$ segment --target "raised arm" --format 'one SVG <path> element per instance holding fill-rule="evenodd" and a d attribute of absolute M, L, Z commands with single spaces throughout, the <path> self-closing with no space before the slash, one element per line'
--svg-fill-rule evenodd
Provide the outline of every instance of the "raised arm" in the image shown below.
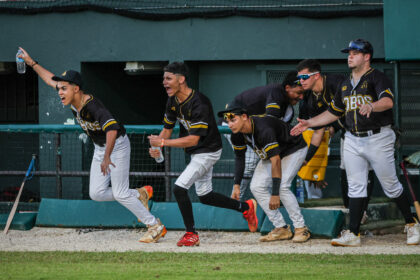
<path fill-rule="evenodd" d="M 326 111 L 321 114 L 313 118 L 306 120 L 301 119 L 297 118 L 299 122 L 296 126 L 293 127 L 290 133 L 293 137 L 300 134 L 307 129 L 311 127 L 325 126 L 326 125 L 335 121 L 339 119 L 339 116 L 337 116 L 333 114 L 328 111 Z"/>
<path fill-rule="evenodd" d="M 23 59 L 27 65 L 33 68 L 33 69 L 46 84 L 56 89 L 57 83 L 57 82 L 51 79 L 55 75 L 49 71 L 41 66 L 36 61 L 32 59 L 29 55 L 23 48 L 19 47 L 19 49 L 24 53 L 19 56 L 19 57 Z"/>

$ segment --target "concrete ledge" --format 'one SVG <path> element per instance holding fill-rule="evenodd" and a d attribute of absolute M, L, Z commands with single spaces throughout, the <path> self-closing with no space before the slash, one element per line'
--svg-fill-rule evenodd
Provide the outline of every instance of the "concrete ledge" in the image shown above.
<path fill-rule="evenodd" d="M 37 218 L 37 213 L 16 213 L 11 224 L 10 229 L 15 230 L 29 230 L 33 228 L 35 224 L 36 216 Z M 0 229 L 4 230 L 9 214 L 0 214 Z"/>
<path fill-rule="evenodd" d="M 122 228 L 136 228 L 145 227 L 145 225 L 138 222 L 136 217 L 128 210 L 117 202 L 116 201 L 108 202 L 98 202 L 90 200 L 74 200 L 52 199 L 42 199 L 36 221 L 36 226 L 65 227 L 99 227 Z"/>

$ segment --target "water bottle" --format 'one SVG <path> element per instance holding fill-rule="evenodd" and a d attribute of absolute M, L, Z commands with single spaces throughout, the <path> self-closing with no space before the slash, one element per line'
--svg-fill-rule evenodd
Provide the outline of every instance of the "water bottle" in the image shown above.
<path fill-rule="evenodd" d="M 21 58 L 17 57 L 20 55 L 24 53 L 19 49 L 16 55 L 16 60 L 17 72 L 20 74 L 24 74 L 26 71 L 26 66 L 25 61 Z"/>
<path fill-rule="evenodd" d="M 158 163 L 162 163 L 164 161 L 164 157 L 162 151 L 163 150 L 159 147 L 152 146 L 152 149 L 155 150 L 159 150 L 160 154 L 159 153 L 159 157 L 155 158 L 155 161 Z"/>
<path fill-rule="evenodd" d="M 296 185 L 296 195 L 298 203 L 304 203 L 304 183 L 302 179 L 301 178 L 297 178 Z"/>

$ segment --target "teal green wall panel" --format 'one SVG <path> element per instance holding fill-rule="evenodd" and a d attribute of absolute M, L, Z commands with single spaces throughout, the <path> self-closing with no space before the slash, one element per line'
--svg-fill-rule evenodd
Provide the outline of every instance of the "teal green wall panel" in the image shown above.
<path fill-rule="evenodd" d="M 24 46 L 34 58 L 53 72 L 59 74 L 68 69 L 81 70 L 81 62 L 168 61 L 182 60 L 189 61 L 265 60 L 297 60 L 310 57 L 325 59 L 340 59 L 345 57 L 338 51 L 350 40 L 361 36 L 369 40 L 374 44 L 376 57 L 383 57 L 383 28 L 382 17 L 370 17 L 366 18 L 352 17 L 329 19 L 316 19 L 292 17 L 276 18 L 263 18 L 231 17 L 212 19 L 195 18 L 170 21 L 151 21 L 134 19 L 111 14 L 104 14 L 93 12 L 78 12 L 76 13 L 51 13 L 27 15 L 2 14 L 0 18 L 0 32 L 2 36 L 2 43 L 0 47 L 0 61 L 13 61 L 18 46 Z M 62 107 L 54 91 L 40 82 L 40 123 L 62 123 L 71 116 L 69 110 Z"/>
<path fill-rule="evenodd" d="M 9 230 L 28 230 L 32 229 L 35 224 L 37 213 L 15 213 L 14 217 L 10 226 Z M 0 230 L 4 230 L 9 214 L 0 214 Z"/>
<path fill-rule="evenodd" d="M 420 10 L 420 1 L 416 0 L 405 0 L 404 2 L 395 0 L 384 0 L 384 30 L 385 52 L 385 56 L 386 60 L 420 60 L 420 54 L 419 50 L 420 42 L 420 32 L 419 28 L 420 24 L 420 18 L 418 14 Z"/>

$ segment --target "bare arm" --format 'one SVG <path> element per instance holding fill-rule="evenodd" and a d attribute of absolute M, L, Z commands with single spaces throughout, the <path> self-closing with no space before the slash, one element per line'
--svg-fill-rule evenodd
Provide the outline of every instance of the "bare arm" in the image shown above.
<path fill-rule="evenodd" d="M 20 47 L 19 49 L 23 52 L 23 55 L 18 56 L 23 59 L 27 65 L 33 68 L 33 69 L 46 84 L 56 89 L 57 83 L 57 82 L 51 79 L 55 75 L 34 61 L 24 49 Z"/>
<path fill-rule="evenodd" d="M 297 119 L 299 122 L 296 126 L 292 128 L 291 133 L 291 135 L 295 136 L 300 134 L 307 129 L 311 127 L 313 127 L 324 126 L 337 120 L 339 117 L 333 114 L 328 111 L 326 111 L 321 114 L 313 118 L 306 120 L 301 119 Z"/>
<path fill-rule="evenodd" d="M 184 148 L 195 146 L 197 145 L 200 138 L 200 136 L 196 135 L 191 135 L 175 139 L 169 139 L 171 135 L 173 130 L 171 129 L 166 129 L 164 128 L 159 135 L 160 136 L 154 135 L 150 135 L 148 138 L 151 146 L 161 147 L 162 145 L 165 146 L 173 147 Z M 161 140 L 164 139 L 164 141 Z"/>
<path fill-rule="evenodd" d="M 312 136 L 310 145 L 311 144 L 315 146 L 319 147 L 322 141 L 322 139 L 324 135 L 325 128 L 324 127 L 316 130 L 315 130 Z"/>
<path fill-rule="evenodd" d="M 110 156 L 113 150 L 115 143 L 117 135 L 117 130 L 111 130 L 106 133 L 106 146 L 105 151 L 104 158 L 101 164 L 101 170 L 104 175 L 108 174 L 110 172 L 109 165 L 113 165 L 115 168 L 115 166 L 111 161 Z"/>
<path fill-rule="evenodd" d="M 386 110 L 391 109 L 393 106 L 393 101 L 392 99 L 388 97 L 384 97 L 375 102 L 371 103 L 362 104 L 358 104 L 359 108 L 359 113 L 362 115 L 366 115 L 368 119 L 369 118 L 371 113 L 374 112 L 382 112 Z"/>

